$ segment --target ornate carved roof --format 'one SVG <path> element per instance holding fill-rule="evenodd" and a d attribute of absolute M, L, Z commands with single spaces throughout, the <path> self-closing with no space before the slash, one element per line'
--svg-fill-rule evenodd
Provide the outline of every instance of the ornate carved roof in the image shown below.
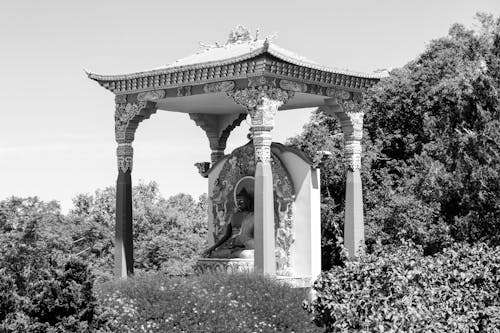
<path fill-rule="evenodd" d="M 239 25 L 235 30 L 231 31 L 228 41 L 224 44 L 204 45 L 204 48 L 195 54 L 178 60 L 166 66 L 146 71 L 120 75 L 101 75 L 93 73 L 87 73 L 88 77 L 96 81 L 102 86 L 118 95 L 172 88 L 187 87 L 216 82 L 256 77 L 277 78 L 293 85 L 294 90 L 306 93 L 308 88 L 306 84 L 318 86 L 312 88 L 317 95 L 319 90 L 329 88 L 336 88 L 354 92 L 360 92 L 372 86 L 381 78 L 381 74 L 366 74 L 325 67 L 285 49 L 271 42 L 269 37 L 264 39 L 252 38 L 248 30 Z"/>

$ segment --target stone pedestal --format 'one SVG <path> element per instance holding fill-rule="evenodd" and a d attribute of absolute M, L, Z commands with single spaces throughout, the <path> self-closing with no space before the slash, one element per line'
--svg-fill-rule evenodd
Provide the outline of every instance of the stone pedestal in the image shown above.
<path fill-rule="evenodd" d="M 209 258 L 202 258 L 197 261 L 194 269 L 196 274 L 213 273 L 217 272 L 234 273 L 250 273 L 254 271 L 254 259 L 243 259 L 233 258 L 229 259 Z"/>

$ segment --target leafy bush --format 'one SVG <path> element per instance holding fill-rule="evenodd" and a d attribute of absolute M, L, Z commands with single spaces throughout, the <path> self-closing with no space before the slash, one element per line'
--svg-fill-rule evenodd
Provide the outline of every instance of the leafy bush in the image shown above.
<path fill-rule="evenodd" d="M 194 276 L 182 278 L 175 278 L 156 273 L 143 273 L 125 281 L 109 282 L 100 287 L 99 297 L 107 308 L 113 309 L 115 316 L 113 322 L 119 332 L 232 332 L 294 332 L 298 333 L 321 332 L 321 330 L 313 325 L 305 311 L 300 306 L 307 294 L 304 290 L 292 288 L 261 276 L 232 274 L 225 274 Z"/>
<path fill-rule="evenodd" d="M 87 265 L 75 258 L 68 258 L 59 253 L 53 254 L 53 248 L 39 240 L 38 228 L 39 218 L 35 216 L 26 216 L 7 232 L 0 234 L 0 332 L 27 332 L 31 333 L 46 332 L 91 332 L 98 328 L 104 328 L 105 320 L 100 318 L 97 302 L 93 294 L 93 277 Z"/>
<path fill-rule="evenodd" d="M 406 244 L 401 247 L 374 251 L 374 255 L 367 255 L 358 262 L 346 262 L 346 266 L 323 273 L 315 283 L 316 299 L 306 304 L 306 309 L 313 314 L 315 323 L 321 327 L 326 327 L 327 332 L 483 332 L 499 332 L 500 324 L 500 247 L 489 247 L 483 244 L 473 246 L 458 244 L 446 249 L 441 253 L 431 256 L 423 256 L 423 251 L 419 248 Z"/>

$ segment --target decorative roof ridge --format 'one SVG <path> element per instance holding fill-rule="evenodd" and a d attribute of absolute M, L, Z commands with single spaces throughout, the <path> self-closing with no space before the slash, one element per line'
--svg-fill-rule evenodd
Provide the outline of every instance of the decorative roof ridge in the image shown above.
<path fill-rule="evenodd" d="M 88 77 L 94 80 L 120 80 L 131 79 L 153 75 L 158 75 L 170 73 L 175 72 L 180 70 L 193 69 L 198 69 L 221 65 L 226 65 L 250 59 L 266 52 L 264 47 L 261 47 L 246 54 L 222 60 L 218 60 L 200 63 L 196 64 L 184 65 L 172 67 L 161 67 L 145 71 L 137 72 L 128 74 L 108 75 L 102 75 L 95 73 L 90 72 L 86 72 Z"/>
<path fill-rule="evenodd" d="M 209 45 L 200 43 L 204 48 L 195 53 L 194 55 L 179 59 L 168 65 L 144 71 L 127 74 L 109 75 L 103 75 L 85 71 L 89 78 L 98 81 L 112 81 L 133 79 L 155 75 L 159 75 L 171 73 L 183 70 L 200 69 L 216 66 L 228 65 L 253 58 L 266 53 L 291 64 L 336 74 L 352 76 L 370 79 L 379 79 L 387 76 L 387 74 L 382 72 L 364 73 L 323 66 L 315 62 L 270 42 L 276 35 L 268 36 L 264 39 L 258 39 L 258 29 L 254 39 L 250 35 L 250 31 L 243 26 L 239 25 L 230 32 L 228 40 L 225 44 L 215 43 L 215 45 Z M 182 64 L 182 61 L 196 55 L 201 55 L 215 49 L 221 49 L 230 50 L 234 47 L 238 51 L 244 51 L 244 53 L 223 59 L 217 59 L 192 63 Z M 246 45 L 249 48 L 248 53 L 245 49 Z M 176 62 L 181 64 L 176 66 Z"/>

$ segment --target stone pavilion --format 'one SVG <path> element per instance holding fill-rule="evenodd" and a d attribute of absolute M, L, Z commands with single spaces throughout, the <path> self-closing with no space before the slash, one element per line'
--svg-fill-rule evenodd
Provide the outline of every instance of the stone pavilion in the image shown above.
<path fill-rule="evenodd" d="M 115 271 L 116 277 L 125 277 L 133 272 L 132 211 L 132 192 L 133 144 L 135 132 L 141 122 L 160 110 L 186 113 L 207 135 L 212 161 L 197 164 L 201 174 L 208 179 L 209 209 L 209 243 L 213 244 L 221 234 L 221 229 L 229 223 L 234 209 L 236 192 L 244 188 L 253 195 L 254 233 L 255 246 L 253 259 L 201 259 L 202 266 L 215 262 L 219 264 L 250 263 L 256 272 L 272 276 L 281 275 L 302 278 L 315 278 L 320 271 L 320 172 L 303 153 L 271 141 L 276 113 L 291 109 L 316 107 L 339 120 L 345 138 L 345 159 L 339 163 L 346 163 L 345 218 L 344 242 L 349 254 L 354 256 L 361 250 L 364 236 L 362 187 L 360 174 L 362 149 L 363 117 L 360 107 L 364 92 L 379 81 L 380 74 L 366 74 L 325 67 L 280 47 L 269 38 L 260 39 L 240 25 L 230 34 L 226 43 L 205 46 L 197 53 L 160 68 L 136 73 L 116 75 L 86 74 L 115 95 L 115 132 L 118 173 L 116 195 Z M 228 154 L 225 150 L 229 135 L 249 114 L 251 121 L 251 142 Z"/>

